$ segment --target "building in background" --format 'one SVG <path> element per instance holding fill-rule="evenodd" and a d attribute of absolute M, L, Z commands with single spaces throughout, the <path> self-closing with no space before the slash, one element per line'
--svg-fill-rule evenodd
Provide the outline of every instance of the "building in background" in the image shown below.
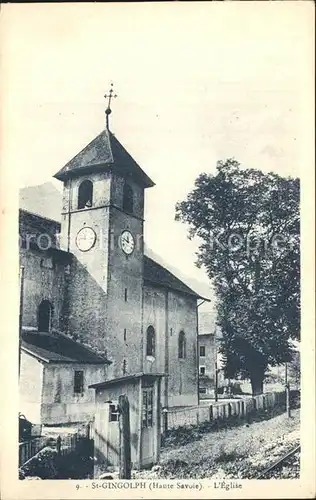
<path fill-rule="evenodd" d="M 199 399 L 206 399 L 213 398 L 215 394 L 216 374 L 216 366 L 218 371 L 217 378 L 218 387 L 222 386 L 224 382 L 224 376 L 219 362 L 218 343 L 218 339 L 216 325 L 216 316 L 214 311 L 212 312 L 199 312 L 198 357 L 199 364 L 198 366 L 199 372 Z"/>

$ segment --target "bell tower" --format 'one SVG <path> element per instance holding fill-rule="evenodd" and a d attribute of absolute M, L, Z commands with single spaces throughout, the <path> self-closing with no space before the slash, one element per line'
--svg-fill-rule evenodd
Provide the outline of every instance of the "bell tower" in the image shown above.
<path fill-rule="evenodd" d="M 142 370 L 142 314 L 144 195 L 145 189 L 154 185 L 152 181 L 130 155 L 110 130 L 109 119 L 111 112 L 111 100 L 116 97 L 111 86 L 110 92 L 105 96 L 108 100 L 105 129 L 57 173 L 53 176 L 64 183 L 60 245 L 63 250 L 72 253 L 73 257 L 68 282 L 67 300 L 68 304 L 68 333 L 76 336 L 92 347 L 106 353 L 108 358 L 112 361 L 112 376 L 118 376 Z"/>

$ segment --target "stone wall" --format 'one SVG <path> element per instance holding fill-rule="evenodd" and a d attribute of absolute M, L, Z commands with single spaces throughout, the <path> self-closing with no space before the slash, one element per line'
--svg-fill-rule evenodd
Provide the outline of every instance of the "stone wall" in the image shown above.
<path fill-rule="evenodd" d="M 109 249 L 109 266 L 106 331 L 108 357 L 113 363 L 110 369 L 111 377 L 140 372 L 142 368 L 142 301 L 143 271 L 143 242 L 141 237 L 143 233 L 143 220 L 126 214 L 111 206 L 110 211 L 110 223 L 112 244 Z M 121 248 L 119 240 L 121 233 L 125 230 L 129 230 L 133 235 L 135 242 L 135 249 L 130 255 L 126 255 Z"/>
<path fill-rule="evenodd" d="M 178 292 L 165 289 L 146 283 L 144 287 L 144 309 L 143 320 L 144 342 L 143 350 L 144 358 L 144 370 L 151 372 L 166 373 L 167 375 L 162 382 L 162 406 L 182 406 L 198 404 L 197 389 L 197 324 L 196 299 Z M 155 328 L 156 340 L 155 357 L 146 356 L 146 332 L 149 325 Z M 180 331 L 184 331 L 186 340 L 186 356 L 183 360 L 178 358 L 178 341 Z"/>
<path fill-rule="evenodd" d="M 169 340 L 168 338 L 169 354 L 169 375 L 168 380 L 169 406 L 180 406 L 193 405 L 198 403 L 198 388 L 197 359 L 197 317 L 196 298 L 184 295 L 171 290 L 169 293 L 168 308 L 169 313 L 168 324 Z M 184 359 L 179 359 L 178 352 L 178 341 L 180 331 L 184 331 L 186 342 L 186 355 Z"/>
<path fill-rule="evenodd" d="M 54 424 L 70 422 L 78 422 L 87 421 L 93 418 L 95 410 L 95 397 L 94 390 L 88 388 L 89 385 L 100 382 L 105 381 L 107 367 L 103 365 L 71 364 L 45 364 L 44 368 L 42 402 L 41 409 L 41 421 L 45 424 Z M 84 373 L 84 389 L 82 394 L 74 394 L 74 372 L 81 369 Z"/>
<path fill-rule="evenodd" d="M 63 256 L 56 253 L 53 254 L 48 251 L 42 251 L 34 249 L 20 249 L 20 266 L 24 266 L 24 292 L 23 313 L 22 322 L 23 326 L 32 327 L 36 329 L 38 325 L 38 308 L 41 301 L 45 299 L 50 301 L 53 307 L 51 327 L 54 329 L 63 329 L 64 307 L 66 274 L 65 274 L 67 263 Z"/>
<path fill-rule="evenodd" d="M 43 363 L 40 362 L 35 358 L 23 352 L 22 351 L 21 356 L 20 378 L 19 385 L 19 411 L 25 415 L 26 419 L 34 423 L 41 423 L 41 405 L 43 386 Z"/>
<path fill-rule="evenodd" d="M 198 425 L 201 423 L 220 419 L 225 420 L 232 416 L 245 417 L 253 411 L 269 409 L 275 408 L 281 405 L 285 405 L 285 391 L 266 393 L 252 397 L 247 397 L 230 401 L 213 403 L 208 405 L 193 406 L 188 408 L 171 408 L 168 414 L 168 429 L 175 429 L 183 426 Z M 299 391 L 293 391 L 291 398 Z M 164 431 L 162 426 L 162 432 Z"/>

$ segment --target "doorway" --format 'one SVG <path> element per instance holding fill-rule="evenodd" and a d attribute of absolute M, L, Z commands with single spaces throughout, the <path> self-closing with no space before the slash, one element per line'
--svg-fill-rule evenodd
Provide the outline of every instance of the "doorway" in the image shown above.
<path fill-rule="evenodd" d="M 50 330 L 51 324 L 52 310 L 52 306 L 49 300 L 42 300 L 38 308 L 38 331 L 41 332 L 49 332 Z"/>

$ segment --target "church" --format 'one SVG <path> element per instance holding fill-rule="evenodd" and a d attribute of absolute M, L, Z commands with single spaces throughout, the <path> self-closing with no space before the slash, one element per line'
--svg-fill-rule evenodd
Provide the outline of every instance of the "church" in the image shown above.
<path fill-rule="evenodd" d="M 203 297 L 153 258 L 146 252 L 143 238 L 144 226 L 144 207 L 146 190 L 154 187 L 154 183 L 120 143 L 109 127 L 110 106 L 107 107 L 105 129 L 53 176 L 63 183 L 63 191 L 60 222 L 20 207 L 19 221 L 20 237 L 21 299 L 20 324 L 20 411 L 33 423 L 54 424 L 87 421 L 94 416 L 94 390 L 89 386 L 113 379 L 142 374 L 161 377 L 161 406 L 166 408 L 198 405 L 198 303 L 209 298 Z"/>

